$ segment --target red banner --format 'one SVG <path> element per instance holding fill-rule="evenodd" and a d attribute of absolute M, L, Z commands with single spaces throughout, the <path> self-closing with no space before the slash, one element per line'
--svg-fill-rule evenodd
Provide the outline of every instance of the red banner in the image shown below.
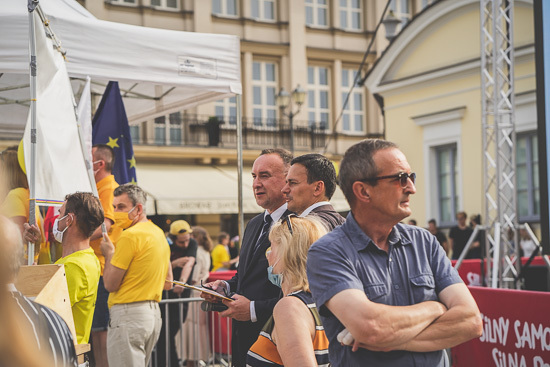
<path fill-rule="evenodd" d="M 483 325 L 483 335 L 479 338 L 470 341 L 452 349 L 452 359 L 454 367 L 492 366 L 499 367 L 550 367 L 550 293 L 475 287 L 468 287 L 477 303 L 482 315 Z"/>
<path fill-rule="evenodd" d="M 460 267 L 458 271 L 465 284 L 469 286 L 481 286 L 481 259 L 467 259 L 462 262 Z M 537 256 L 532 261 L 531 265 L 535 266 L 544 265 L 544 261 L 541 256 Z M 521 258 L 523 264 L 525 264 L 529 259 L 524 257 L 525 258 Z M 452 265 L 454 266 L 457 260 L 452 260 Z M 487 269 L 484 262 L 485 268 L 485 274 Z"/>

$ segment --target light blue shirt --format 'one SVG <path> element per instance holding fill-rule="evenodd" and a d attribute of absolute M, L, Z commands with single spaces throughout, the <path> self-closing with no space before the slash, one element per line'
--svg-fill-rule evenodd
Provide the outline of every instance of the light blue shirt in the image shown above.
<path fill-rule="evenodd" d="M 325 303 L 338 293 L 347 289 L 358 289 L 364 291 L 370 301 L 390 305 L 399 306 L 410 305 L 428 301 L 438 300 L 438 294 L 448 286 L 462 281 L 434 236 L 420 227 L 398 224 L 392 230 L 388 239 L 389 245 L 388 252 L 382 250 L 360 229 L 351 212 L 342 226 L 338 227 L 312 245 L 308 253 L 307 272 L 310 288 L 320 312 L 329 342 L 329 355 L 332 365 L 336 367 L 371 366 L 397 367 L 408 366 L 448 366 L 449 362 L 444 351 L 422 353 L 403 351 L 375 352 L 360 348 L 357 352 L 352 352 L 350 346 L 342 346 L 337 340 L 337 334 L 344 329 L 344 325 L 326 308 Z"/>

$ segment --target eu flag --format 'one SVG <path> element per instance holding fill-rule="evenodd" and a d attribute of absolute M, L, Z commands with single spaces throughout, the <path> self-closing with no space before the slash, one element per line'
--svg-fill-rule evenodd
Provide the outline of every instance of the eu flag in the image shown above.
<path fill-rule="evenodd" d="M 112 172 L 117 183 L 122 184 L 130 182 L 136 184 L 136 165 L 128 122 L 119 87 L 118 82 L 109 81 L 99 106 L 94 116 L 92 123 L 92 144 L 106 144 L 113 148 L 115 155 L 115 163 Z"/>

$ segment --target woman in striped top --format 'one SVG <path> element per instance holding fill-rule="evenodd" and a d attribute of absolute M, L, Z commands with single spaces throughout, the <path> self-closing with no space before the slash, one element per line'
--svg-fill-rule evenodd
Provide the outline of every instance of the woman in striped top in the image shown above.
<path fill-rule="evenodd" d="M 272 246 L 265 252 L 269 263 L 268 277 L 272 283 L 281 287 L 284 297 L 276 304 L 272 316 L 265 325 L 258 338 L 249 351 L 247 357 L 247 366 L 255 367 L 270 366 L 329 366 L 328 351 L 328 341 L 317 310 L 311 295 L 306 274 L 306 263 L 308 250 L 312 243 L 325 234 L 326 230 L 322 223 L 313 217 L 299 218 L 294 215 L 290 215 L 272 227 L 269 237 Z"/>

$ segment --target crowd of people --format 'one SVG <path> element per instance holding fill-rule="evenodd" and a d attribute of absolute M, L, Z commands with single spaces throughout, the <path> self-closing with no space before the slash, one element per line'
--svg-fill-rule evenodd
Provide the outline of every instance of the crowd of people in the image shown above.
<path fill-rule="evenodd" d="M 110 146 L 100 145 L 93 147 L 93 164 L 99 199 L 89 193 L 68 194 L 46 237 L 40 223 L 28 225 L 28 188 L 22 180 L 5 183 L 0 225 L 4 263 L 14 257 L 23 263 L 23 240 L 37 244 L 36 262 L 43 251 L 51 256 L 52 243 L 62 244 L 57 264 L 64 264 L 76 335 L 76 345 L 91 342 L 95 366 L 147 366 L 154 354 L 156 366 L 198 365 L 209 356 L 206 313 L 197 311 L 197 303 L 169 303 L 159 308 L 159 301 L 190 297 L 190 289 L 174 284 L 173 280 L 216 290 L 223 298 L 204 292 L 199 294 L 208 302 L 225 305 L 219 316 L 232 318 L 232 366 L 405 366 L 410 365 L 449 366 L 446 349 L 481 335 L 481 318 L 474 299 L 452 266 L 435 221 L 430 221 L 429 230 L 400 222 L 411 215 L 409 197 L 415 193 L 415 178 L 403 153 L 391 142 L 369 138 L 349 148 L 340 164 L 339 181 L 333 163 L 323 155 L 313 153 L 294 157 L 284 149 L 264 149 L 252 166 L 253 194 L 264 212 L 248 221 L 238 252 L 235 242 L 240 241 L 221 231 L 215 246 L 207 230 L 183 220 L 172 221 L 167 234 L 147 218 L 145 192 L 135 184 L 117 185 L 111 172 L 115 156 Z M 57 316 L 51 317 L 53 324 L 37 321 L 41 314 L 56 314 L 47 308 L 38 308 L 37 316 L 26 321 L 33 327 L 21 329 L 17 336 L 23 338 L 38 324 L 41 332 L 35 334 L 36 343 L 28 344 L 56 366 L 76 365 L 74 342 L 65 322 Z M 339 184 L 352 210 L 344 219 L 329 202 Z M 0 358 L 0 366 L 12 360 L 31 366 L 37 361 L 14 350 Z M 13 286 L 17 268 L 10 273 L 0 275 L 13 299 L 24 299 Z M 232 279 L 206 283 L 211 271 L 237 270 Z M 16 309 L 22 302 L 0 302 L 0 307 L 23 317 Z M 8 170 L 3 151 L 0 169 Z M 456 245 L 458 236 L 450 235 L 450 246 Z M 1 331 L 0 341 L 4 342 L 8 331 Z M 185 341 L 178 352 L 176 339 Z"/>

